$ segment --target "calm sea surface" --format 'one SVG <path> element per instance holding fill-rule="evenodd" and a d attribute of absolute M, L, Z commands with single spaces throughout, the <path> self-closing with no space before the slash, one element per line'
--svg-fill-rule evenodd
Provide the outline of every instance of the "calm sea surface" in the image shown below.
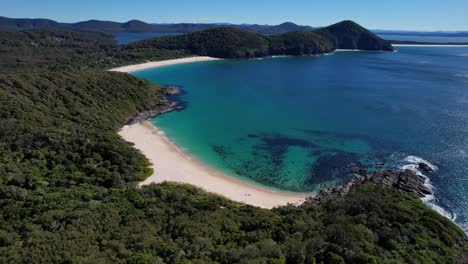
<path fill-rule="evenodd" d="M 139 76 L 161 84 L 182 86 L 184 93 L 174 98 L 187 106 L 184 110 L 163 115 L 152 120 L 169 137 L 189 153 L 228 174 L 252 182 L 270 187 L 293 191 L 310 192 L 352 178 L 352 168 L 364 167 L 374 170 L 377 162 L 384 162 L 386 168 L 416 168 L 415 163 L 424 159 L 438 167 L 437 171 L 428 175 L 435 192 L 435 197 L 426 197 L 426 202 L 435 209 L 451 218 L 466 229 L 468 212 L 468 47 L 400 47 L 397 53 L 342 52 L 320 57 L 289 57 L 251 60 L 217 61 L 177 65 L 134 73 Z"/>
<path fill-rule="evenodd" d="M 452 42 L 453 43 L 455 42 L 468 43 L 468 37 L 455 37 L 433 36 L 423 36 L 401 35 L 378 35 L 382 38 L 388 40 L 409 41 L 429 42 L 442 43 L 448 43 Z"/>

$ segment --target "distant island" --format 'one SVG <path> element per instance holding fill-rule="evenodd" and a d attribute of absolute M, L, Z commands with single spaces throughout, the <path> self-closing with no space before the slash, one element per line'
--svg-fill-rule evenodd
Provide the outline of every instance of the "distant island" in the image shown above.
<path fill-rule="evenodd" d="M 362 178 L 322 191 L 317 197 L 308 197 L 304 204 L 279 206 L 270 210 L 230 200 L 189 185 L 168 182 L 135 187 L 156 172 L 159 164 L 150 164 L 148 158 L 118 134 L 123 126 L 141 117 L 145 119 L 170 110 L 174 105 L 168 100 L 174 90 L 125 73 L 108 71 L 117 67 L 143 63 L 179 59 L 199 61 L 201 56 L 236 59 L 283 55 L 320 55 L 341 49 L 373 51 L 393 51 L 392 45 L 354 22 L 345 21 L 320 29 L 290 32 L 269 36 L 234 27 L 217 27 L 182 35 L 145 40 L 126 45 L 118 45 L 110 34 L 99 32 L 86 32 L 75 28 L 88 29 L 86 25 L 64 26 L 50 20 L 30 20 L 12 21 L 2 17 L 0 24 L 9 24 L 0 31 L 0 97 L 1 101 L 0 138 L 0 263 L 9 263 L 249 263 L 464 263 L 467 258 L 468 247 L 466 236 L 459 227 L 421 202 L 418 196 L 428 192 L 421 177 L 409 172 L 381 171 L 372 175 L 363 170 L 355 172 Z M 116 27 L 152 29 L 136 20 Z M 99 22 L 101 28 L 115 29 L 113 22 Z"/>
<path fill-rule="evenodd" d="M 391 40 L 387 40 L 394 45 L 400 45 L 415 46 L 419 45 L 436 46 L 467 46 L 468 44 L 468 42 L 442 42 L 444 43 L 437 42 L 433 42 L 413 41 L 405 41 Z"/>

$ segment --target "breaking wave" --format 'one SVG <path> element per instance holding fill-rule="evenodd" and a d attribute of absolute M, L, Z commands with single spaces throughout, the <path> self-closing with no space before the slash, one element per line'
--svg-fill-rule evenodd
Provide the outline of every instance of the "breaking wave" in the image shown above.
<path fill-rule="evenodd" d="M 464 78 L 468 78 L 468 74 L 466 73 L 457 73 L 459 74 L 454 74 L 455 77 Z"/>
<path fill-rule="evenodd" d="M 402 161 L 403 164 L 399 168 L 403 170 L 408 169 L 425 178 L 425 182 L 424 184 L 433 194 L 435 189 L 430 180 L 427 176 L 423 174 L 419 167 L 419 163 L 424 163 L 428 165 L 433 171 L 437 171 L 438 167 L 430 162 L 420 157 L 411 155 L 406 157 Z M 421 198 L 422 201 L 431 208 L 452 221 L 456 221 L 457 215 L 450 212 L 440 206 L 436 204 L 436 198 L 432 193 L 431 195 L 427 195 Z"/>

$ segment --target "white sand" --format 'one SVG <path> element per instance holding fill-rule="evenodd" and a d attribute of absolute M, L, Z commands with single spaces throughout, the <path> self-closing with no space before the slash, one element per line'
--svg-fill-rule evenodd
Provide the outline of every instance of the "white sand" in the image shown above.
<path fill-rule="evenodd" d="M 443 44 L 437 44 L 433 45 L 427 44 L 392 44 L 392 46 L 409 47 L 468 47 L 468 45 L 461 45 Z"/>
<path fill-rule="evenodd" d="M 125 66 L 117 68 L 110 69 L 110 71 L 123 72 L 129 73 L 143 70 L 167 66 L 178 64 L 196 62 L 219 60 L 218 58 L 209 57 L 205 56 L 195 56 L 197 57 L 192 57 L 176 59 L 149 62 L 140 64 Z"/>
<path fill-rule="evenodd" d="M 299 193 L 293 193 L 271 190 L 250 184 L 224 174 L 189 156 L 181 150 L 173 143 L 166 138 L 161 131 L 149 122 L 142 122 L 142 123 L 126 126 L 119 131 L 119 135 L 128 142 L 134 143 L 136 148 L 140 150 L 151 162 L 154 173 L 139 185 L 145 185 L 153 183 L 161 183 L 166 181 L 170 182 L 185 183 L 196 186 L 206 191 L 218 194 L 235 201 L 265 208 L 271 208 L 288 204 L 299 204 L 303 202 L 308 195 Z"/>

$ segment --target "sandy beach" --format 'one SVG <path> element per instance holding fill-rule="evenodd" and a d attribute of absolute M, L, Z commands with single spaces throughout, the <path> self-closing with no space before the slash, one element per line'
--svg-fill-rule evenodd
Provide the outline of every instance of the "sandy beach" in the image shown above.
<path fill-rule="evenodd" d="M 217 60 L 221 60 L 220 59 L 206 56 L 195 56 L 197 57 L 192 57 L 176 59 L 157 61 L 148 62 L 140 64 L 130 65 L 116 68 L 110 69 L 110 71 L 123 72 L 130 73 L 143 70 L 173 65 L 186 63 L 197 62 Z"/>
<path fill-rule="evenodd" d="M 464 45 L 446 44 L 433 44 L 435 45 L 427 44 L 392 44 L 392 46 L 401 47 L 468 47 L 468 45 Z"/>
<path fill-rule="evenodd" d="M 136 124 L 124 126 L 119 132 L 120 136 L 127 141 L 135 144 L 135 148 L 139 149 L 150 161 L 155 173 L 139 184 L 140 186 L 155 183 L 169 182 L 186 183 L 196 186 L 208 192 L 218 194 L 235 201 L 265 208 L 271 208 L 288 204 L 301 204 L 305 199 L 307 194 L 301 194 L 278 191 L 271 190 L 250 184 L 224 174 L 195 159 L 194 157 L 189 156 L 163 135 L 165 134 L 149 122 L 144 122 Z"/>

